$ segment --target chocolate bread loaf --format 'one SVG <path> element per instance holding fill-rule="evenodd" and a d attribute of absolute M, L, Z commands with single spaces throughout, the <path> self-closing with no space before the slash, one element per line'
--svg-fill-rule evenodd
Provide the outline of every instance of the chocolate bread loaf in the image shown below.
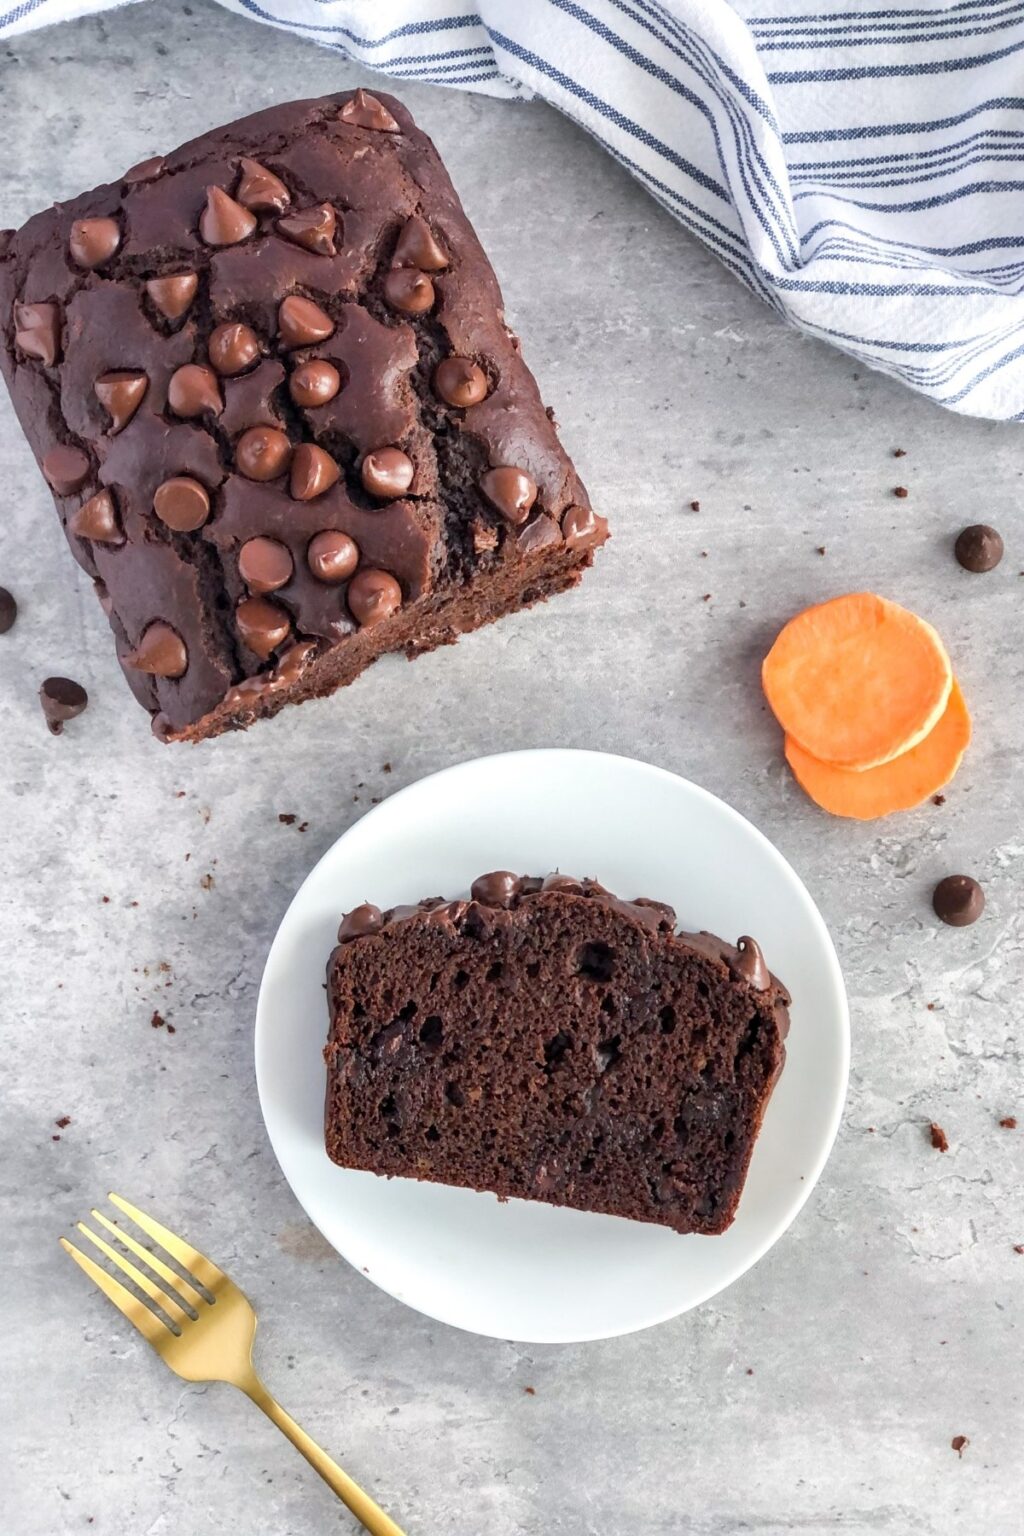
<path fill-rule="evenodd" d="M 132 168 L 118 181 L 32 217 L 20 231 L 0 233 L 1 365 L 20 421 L 50 486 L 74 555 L 95 582 L 129 684 L 162 739 L 199 740 L 348 683 L 384 650 L 418 653 L 576 583 L 605 536 L 504 320 L 499 286 L 433 147 L 397 100 L 358 92 L 271 108 Z"/>
<path fill-rule="evenodd" d="M 707 934 L 676 934 L 673 910 L 650 900 L 621 901 L 591 880 L 525 878 L 497 871 L 474 882 L 470 901 L 433 900 L 385 912 L 366 904 L 345 916 L 328 969 L 330 1032 L 326 1048 L 325 1148 L 334 1162 L 353 1168 L 429 1180 L 668 1225 L 679 1232 L 721 1233 L 734 1217 L 765 1107 L 784 1060 L 789 997 L 749 937 L 733 947 Z"/>

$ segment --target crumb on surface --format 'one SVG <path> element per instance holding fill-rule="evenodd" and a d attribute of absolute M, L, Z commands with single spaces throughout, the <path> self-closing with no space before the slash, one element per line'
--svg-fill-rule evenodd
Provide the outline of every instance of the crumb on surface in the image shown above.
<path fill-rule="evenodd" d="M 296 814 L 292 813 L 278 813 L 278 820 L 281 824 L 290 826 L 296 822 L 297 818 Z"/>
<path fill-rule="evenodd" d="M 297 829 L 300 833 L 304 833 L 308 829 L 309 825 L 308 821 L 304 821 L 299 824 Z"/>
<path fill-rule="evenodd" d="M 691 511 L 699 512 L 701 508 L 701 504 L 699 500 L 695 499 L 690 501 L 689 505 Z"/>
<path fill-rule="evenodd" d="M 150 1022 L 153 1029 L 164 1027 L 165 1021 L 163 1017 L 158 1010 L 154 1010 Z"/>
<path fill-rule="evenodd" d="M 1024 1255 L 1024 1243 L 1014 1244 L 1014 1252 L 1018 1254 Z"/>
<path fill-rule="evenodd" d="M 946 803 L 946 798 L 944 794 L 938 793 L 933 796 L 933 804 L 940 807 Z"/>
<path fill-rule="evenodd" d="M 949 1143 L 945 1132 L 940 1126 L 931 1121 L 929 1128 L 931 1146 L 935 1149 L 943 1153 L 948 1152 Z"/>
<path fill-rule="evenodd" d="M 536 1396 L 535 1388 L 532 1386 L 525 1386 L 523 1390 L 525 1395 Z"/>
<path fill-rule="evenodd" d="M 71 1122 L 71 1117 L 67 1115 L 63 1115 L 55 1120 L 55 1123 L 58 1128 L 62 1130 L 68 1126 Z"/>
<path fill-rule="evenodd" d="M 900 458 L 906 455 L 906 450 L 900 447 L 898 447 L 893 449 L 893 457 Z"/>
<path fill-rule="evenodd" d="M 963 1450 L 970 1444 L 969 1438 L 959 1433 L 951 1439 L 951 1448 L 955 1450 L 960 1458 L 962 1459 Z"/>
<path fill-rule="evenodd" d="M 382 766 L 382 772 L 389 775 L 392 771 L 392 764 L 389 762 L 385 762 Z"/>
<path fill-rule="evenodd" d="M 109 904 L 111 898 L 107 895 L 102 895 L 100 899 L 102 904 Z"/>
<path fill-rule="evenodd" d="M 936 1007 L 936 1002 L 932 1001 L 926 1004 L 927 1011 L 934 1011 Z"/>
<path fill-rule="evenodd" d="M 703 594 L 702 601 L 707 602 L 711 600 L 712 595 L 709 591 L 708 593 Z"/>
<path fill-rule="evenodd" d="M 1012 1130 L 1017 1128 L 1018 1123 L 1015 1116 L 1007 1116 L 1000 1119 L 999 1124 L 1001 1128 Z"/>
<path fill-rule="evenodd" d="M 214 885 L 214 875 L 210 872 L 208 872 L 201 877 L 199 883 L 201 888 L 208 891 L 212 889 Z"/>
<path fill-rule="evenodd" d="M 826 546 L 822 545 L 816 547 L 816 551 L 819 556 L 825 556 L 827 552 Z"/>
<path fill-rule="evenodd" d="M 909 494 L 908 488 L 904 486 L 897 486 L 893 488 L 893 495 L 898 498 L 906 498 Z"/>

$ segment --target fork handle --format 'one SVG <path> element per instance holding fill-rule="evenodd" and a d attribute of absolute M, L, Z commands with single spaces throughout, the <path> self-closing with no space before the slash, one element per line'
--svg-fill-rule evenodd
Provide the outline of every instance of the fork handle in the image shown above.
<path fill-rule="evenodd" d="M 372 1536 L 405 1536 L 400 1528 L 352 1478 L 330 1457 L 319 1446 L 281 1406 L 254 1374 L 251 1381 L 240 1385 L 243 1391 L 284 1434 Z"/>

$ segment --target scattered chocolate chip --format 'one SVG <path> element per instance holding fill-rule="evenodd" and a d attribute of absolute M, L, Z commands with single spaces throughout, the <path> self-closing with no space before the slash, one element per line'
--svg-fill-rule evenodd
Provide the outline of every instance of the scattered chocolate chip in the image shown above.
<path fill-rule="evenodd" d="M 537 485 L 523 470 L 510 466 L 502 466 L 486 471 L 480 481 L 480 487 L 487 499 L 504 518 L 515 525 L 524 524 L 537 497 Z"/>
<path fill-rule="evenodd" d="M 298 295 L 290 295 L 281 302 L 278 311 L 278 328 L 280 340 L 285 347 L 290 349 L 312 345 L 328 338 L 334 332 L 334 324 L 324 310 L 312 301 Z"/>
<path fill-rule="evenodd" d="M 56 303 L 15 303 L 14 309 L 15 344 L 24 356 L 38 360 L 45 366 L 52 366 L 57 362 L 60 351 L 60 312 Z"/>
<path fill-rule="evenodd" d="M 48 727 L 52 735 L 61 735 L 65 723 L 81 714 L 88 705 L 88 694 L 81 685 L 65 677 L 51 677 L 44 680 L 39 691 L 40 703 Z"/>
<path fill-rule="evenodd" d="M 903 486 L 898 486 L 893 488 L 893 495 L 898 498 L 906 498 L 909 494 L 908 488 Z"/>
<path fill-rule="evenodd" d="M 1016 1129 L 1018 1123 L 1016 1117 L 1012 1116 L 1007 1116 L 1000 1119 L 999 1124 L 1001 1128 L 1012 1130 Z"/>
<path fill-rule="evenodd" d="M 173 321 L 181 318 L 191 306 L 198 288 L 198 276 L 194 271 L 165 277 L 150 279 L 145 284 L 146 291 L 154 306 L 166 319 Z"/>
<path fill-rule="evenodd" d="M 392 265 L 396 268 L 416 268 L 424 272 L 442 271 L 448 267 L 449 260 L 424 219 L 417 214 L 407 220 L 400 234 L 393 253 Z"/>
<path fill-rule="evenodd" d="M 11 593 L 5 588 L 0 587 L 0 634 L 5 634 L 11 630 L 17 618 L 17 602 Z"/>
<path fill-rule="evenodd" d="M 147 183 L 157 179 L 163 171 L 165 164 L 163 156 L 156 155 L 143 160 L 130 167 L 123 175 L 121 179 L 124 184 L 131 186 Z"/>
<path fill-rule="evenodd" d="M 359 551 L 354 541 L 345 532 L 326 530 L 314 536 L 307 547 L 307 562 L 312 573 L 317 579 L 328 584 L 337 584 L 347 580 L 358 567 Z"/>
<path fill-rule="evenodd" d="M 109 435 L 115 435 L 126 427 L 138 409 L 148 389 L 149 379 L 145 373 L 137 371 L 113 371 L 97 378 L 94 385 L 95 394 L 111 418 Z"/>
<path fill-rule="evenodd" d="M 235 446 L 235 463 L 241 474 L 254 481 L 267 482 L 285 474 L 292 456 L 292 445 L 286 434 L 278 428 L 267 426 L 255 426 L 244 432 Z"/>
<path fill-rule="evenodd" d="M 72 225 L 69 240 L 69 248 L 72 259 L 79 266 L 88 270 L 94 269 L 109 261 L 118 250 L 121 238 L 119 226 L 112 217 L 100 217 L 76 220 Z"/>
<path fill-rule="evenodd" d="M 65 496 L 78 491 L 90 475 L 90 461 L 84 451 L 71 445 L 58 445 L 49 451 L 42 460 L 42 472 L 49 485 L 58 495 Z"/>
<path fill-rule="evenodd" d="M 392 500 L 401 496 L 409 489 L 414 477 L 415 470 L 412 460 L 397 447 L 385 447 L 364 456 L 360 472 L 363 488 L 370 494 L 379 498 Z"/>
<path fill-rule="evenodd" d="M 930 1143 L 933 1148 L 943 1153 L 947 1152 L 949 1145 L 947 1136 L 943 1129 L 933 1121 L 929 1127 Z"/>
<path fill-rule="evenodd" d="M 278 818 L 279 822 L 288 826 L 295 824 L 297 817 L 294 813 L 279 813 Z"/>
<path fill-rule="evenodd" d="M 293 573 L 293 561 L 289 550 L 277 540 L 262 536 L 258 536 L 244 542 L 239 553 L 239 571 L 250 592 L 258 595 L 272 592 L 284 586 L 291 580 Z"/>
<path fill-rule="evenodd" d="M 944 923 L 954 926 L 966 926 L 974 923 L 982 914 L 985 904 L 984 892 L 976 880 L 966 875 L 949 875 L 939 882 L 933 893 L 933 907 L 936 914 Z"/>
<path fill-rule="evenodd" d="M 260 344 L 258 336 L 249 326 L 238 323 L 225 323 L 214 328 L 210 335 L 207 349 L 210 362 L 221 376 L 236 377 L 252 366 L 260 357 Z"/>
<path fill-rule="evenodd" d="M 572 506 L 563 515 L 561 526 L 566 545 L 570 549 L 587 548 L 602 542 L 607 533 L 607 522 L 603 517 L 599 517 L 590 507 Z"/>
<path fill-rule="evenodd" d="M 317 498 L 332 488 L 340 477 L 340 467 L 327 451 L 315 444 L 303 443 L 296 448 L 292 461 L 290 481 L 290 493 L 295 500 L 306 502 Z"/>
<path fill-rule="evenodd" d="M 402 589 L 394 576 L 382 570 L 370 568 L 357 572 L 350 582 L 346 594 L 349 609 L 354 619 L 363 627 L 370 627 L 388 618 L 402 606 Z"/>
<path fill-rule="evenodd" d="M 199 220 L 199 233 L 205 243 L 214 247 L 222 247 L 238 243 L 247 238 L 256 228 L 257 221 L 253 213 L 239 203 L 218 186 L 208 186 L 207 199 Z"/>
<path fill-rule="evenodd" d="M 264 597 L 254 596 L 243 600 L 238 606 L 235 613 L 237 627 L 244 644 L 259 657 L 265 661 L 291 634 L 291 622 L 288 613 L 277 604 Z"/>
<path fill-rule="evenodd" d="M 447 404 L 459 408 L 471 407 L 483 401 L 488 393 L 487 377 L 479 366 L 470 359 L 456 356 L 446 357 L 437 367 L 433 377 L 434 390 Z"/>
<path fill-rule="evenodd" d="M 276 226 L 278 233 L 295 244 L 315 254 L 330 256 L 336 255 L 334 240 L 336 228 L 336 215 L 332 204 L 324 203 L 314 207 L 297 211 L 279 219 Z"/>
<path fill-rule="evenodd" d="M 961 1434 L 953 1437 L 951 1441 L 951 1448 L 955 1450 L 962 1460 L 963 1451 L 970 1443 L 969 1438 Z"/>
<path fill-rule="evenodd" d="M 240 162 L 241 175 L 235 194 L 236 201 L 249 210 L 256 212 L 273 212 L 282 213 L 290 204 L 290 195 L 287 188 L 280 178 L 256 161 L 243 157 Z"/>
<path fill-rule="evenodd" d="M 188 664 L 187 649 L 179 634 L 166 622 L 158 620 L 150 624 L 143 633 L 137 646 L 123 657 L 124 664 L 135 669 L 160 678 L 177 679 L 185 674 Z"/>
<path fill-rule="evenodd" d="M 1004 552 L 1004 542 L 998 531 L 989 525 L 977 524 L 965 527 L 956 539 L 954 550 L 956 559 L 965 570 L 974 573 L 984 573 L 992 570 L 1000 563 Z"/>
<path fill-rule="evenodd" d="M 409 266 L 390 270 L 384 279 L 383 292 L 385 300 L 391 308 L 403 314 L 415 315 L 430 311 L 435 301 L 435 292 L 431 279 L 424 273 Z"/>
<path fill-rule="evenodd" d="M 520 877 L 507 870 L 499 870 L 480 876 L 471 885 L 471 899 L 483 905 L 507 909 L 520 891 L 522 882 Z"/>
<path fill-rule="evenodd" d="M 400 132 L 400 125 L 380 100 L 363 89 L 357 89 L 354 94 L 342 107 L 339 116 L 341 120 L 351 125 L 377 131 L 392 132 Z"/>
<path fill-rule="evenodd" d="M 378 932 L 383 927 L 383 918 L 380 908 L 370 903 L 364 903 L 343 916 L 338 932 L 338 942 L 342 944 L 364 936 Z"/>
<path fill-rule="evenodd" d="M 178 476 L 163 482 L 154 493 L 154 511 L 165 525 L 177 532 L 195 531 L 207 521 L 210 513 L 210 499 L 206 488 L 199 482 L 187 476 Z"/>
<path fill-rule="evenodd" d="M 68 530 L 76 536 L 96 542 L 118 545 L 124 542 L 124 536 L 119 525 L 115 503 L 111 491 L 103 490 L 93 496 L 69 516 L 67 523 Z"/>
<path fill-rule="evenodd" d="M 331 401 L 340 391 L 342 382 L 339 370 L 330 362 L 313 359 L 300 364 L 291 375 L 289 381 L 289 392 L 294 403 L 306 409 L 314 409 Z"/>
<path fill-rule="evenodd" d="M 188 419 L 196 418 L 208 413 L 217 415 L 224 409 L 217 375 L 206 365 L 186 364 L 175 371 L 170 380 L 168 388 L 168 406 L 177 416 Z"/>

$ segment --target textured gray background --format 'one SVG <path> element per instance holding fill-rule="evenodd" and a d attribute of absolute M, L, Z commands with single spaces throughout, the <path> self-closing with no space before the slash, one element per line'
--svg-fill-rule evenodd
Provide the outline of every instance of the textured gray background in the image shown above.
<path fill-rule="evenodd" d="M 22 1536 L 75 1532 L 288 1535 L 350 1528 L 321 1483 L 241 1397 L 182 1387 L 59 1253 L 55 1237 L 113 1186 L 137 1198 L 222 1260 L 257 1302 L 263 1322 L 258 1363 L 293 1413 L 385 1501 L 413 1535 L 725 1536 L 738 1533 L 1021 1532 L 1021 1348 L 1023 1133 L 997 1127 L 1020 1104 L 1020 1003 L 1024 981 L 1021 439 L 1018 429 L 957 420 L 780 325 L 573 126 L 549 110 L 412 87 L 403 94 L 441 149 L 504 285 L 511 318 L 615 538 L 582 590 L 414 664 L 389 659 L 341 696 L 198 749 L 160 748 L 127 693 L 90 586 L 74 565 L 6 399 L 0 400 L 0 578 L 21 600 L 18 628 L 1 640 L 4 1088 L 2 1350 L 4 1530 Z M 700 1311 L 644 1335 L 585 1347 L 532 1349 L 481 1340 L 420 1319 L 348 1269 L 304 1219 L 278 1171 L 260 1124 L 251 1061 L 252 1013 L 263 959 L 281 913 L 312 862 L 378 796 L 472 754 L 549 743 L 638 755 L 694 778 L 752 817 L 802 873 L 833 931 L 851 992 L 855 1063 L 844 1126 L 822 1182 L 794 1227 L 757 1269 Z M 173 0 L 19 40 L 0 52 L 4 224 L 208 127 L 271 102 L 357 83 L 360 74 L 329 53 L 216 10 Z M 888 592 L 941 624 L 976 719 L 977 738 L 945 805 L 864 828 L 819 815 L 789 780 L 757 687 L 758 660 L 782 620 L 807 601 L 862 586 Z M 984 879 L 986 918 L 963 932 L 938 927 L 927 900 L 935 879 L 960 868 Z M 981 516 L 1003 527 L 1008 556 L 996 574 L 969 578 L 950 557 L 952 535 Z M 34 690 L 53 671 L 81 678 L 93 704 L 59 741 L 46 735 Z M 924 1127 L 933 1118 L 948 1130 L 949 1153 L 932 1151 Z M 282 810 L 309 820 L 305 834 L 277 822 Z M 156 1006 L 177 1032 L 149 1027 Z"/>

